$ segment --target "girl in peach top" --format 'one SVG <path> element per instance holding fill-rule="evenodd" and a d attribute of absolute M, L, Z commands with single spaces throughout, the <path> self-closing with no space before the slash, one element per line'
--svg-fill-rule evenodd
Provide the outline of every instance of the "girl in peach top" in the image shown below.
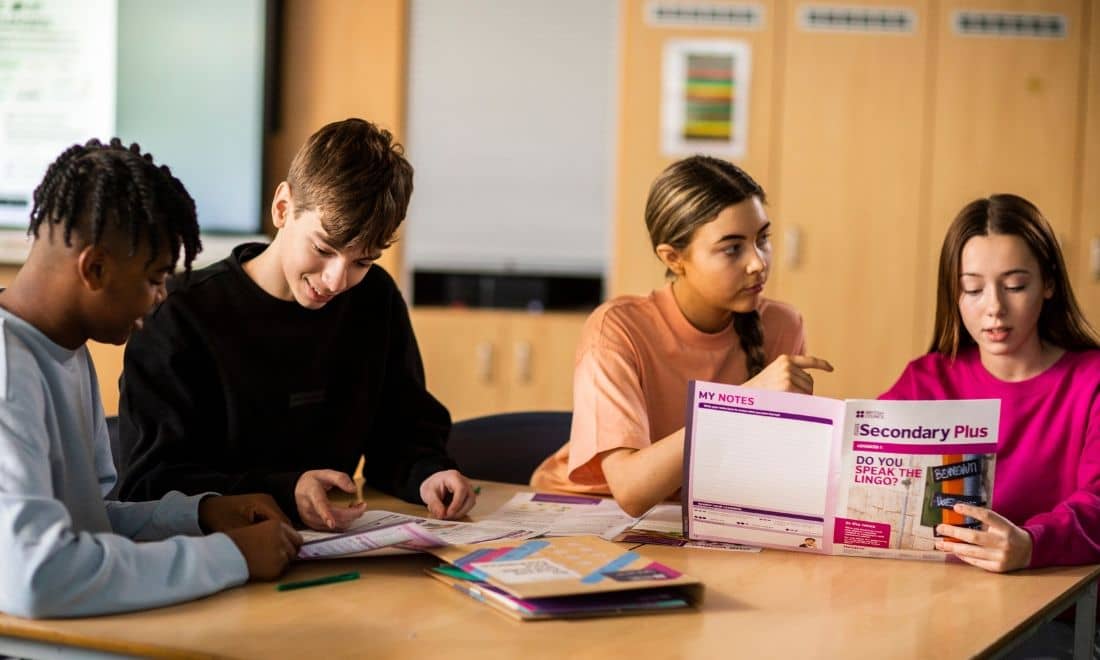
<path fill-rule="evenodd" d="M 827 361 L 806 355 L 801 316 L 791 306 L 762 297 L 771 259 L 770 222 L 764 209 L 765 192 L 746 172 L 724 160 L 696 155 L 670 165 L 652 185 L 644 216 L 656 256 L 666 265 L 670 283 L 646 296 L 621 296 L 602 305 L 587 320 L 575 359 L 573 423 L 569 442 L 537 468 L 530 482 L 535 489 L 611 494 L 625 511 L 636 516 L 675 493 L 681 486 L 687 385 L 690 380 L 698 379 L 792 392 L 813 393 L 813 380 L 807 369 L 833 370 Z"/>

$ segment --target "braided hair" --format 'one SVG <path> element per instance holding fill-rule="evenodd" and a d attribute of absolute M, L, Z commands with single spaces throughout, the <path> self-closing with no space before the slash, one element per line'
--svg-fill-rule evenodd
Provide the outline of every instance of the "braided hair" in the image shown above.
<path fill-rule="evenodd" d="M 664 170 L 651 187 L 645 210 L 645 220 L 654 249 L 661 244 L 667 244 L 679 250 L 686 249 L 697 227 L 712 221 L 723 209 L 755 197 L 766 203 L 765 191 L 747 172 L 727 161 L 707 156 L 697 155 L 675 162 Z M 747 379 L 756 375 L 767 365 L 763 345 L 763 330 L 759 312 L 752 312 L 733 314 L 733 326 L 746 357 Z"/>
<path fill-rule="evenodd" d="M 41 183 L 34 192 L 28 235 L 37 238 L 43 224 L 52 233 L 56 224 L 62 230 L 65 246 L 71 246 L 74 231 L 90 245 L 100 244 L 108 231 L 128 237 L 129 257 L 136 255 L 143 240 L 150 250 L 149 264 L 155 260 L 165 240 L 174 256 L 183 246 L 185 271 L 189 272 L 194 257 L 202 249 L 194 201 L 168 167 L 155 165 L 152 156 L 135 143 L 127 147 L 116 137 L 106 145 L 95 139 L 69 147 L 49 166 Z"/>

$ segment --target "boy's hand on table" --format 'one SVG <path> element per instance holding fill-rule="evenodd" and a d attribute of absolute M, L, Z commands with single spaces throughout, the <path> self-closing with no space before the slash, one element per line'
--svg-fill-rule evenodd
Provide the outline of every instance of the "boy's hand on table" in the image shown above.
<path fill-rule="evenodd" d="M 251 580 L 272 580 L 282 574 L 290 563 L 297 555 L 299 547 L 302 543 L 302 537 L 286 523 L 276 520 L 268 520 L 251 525 L 230 530 L 225 532 L 244 556 Z"/>
<path fill-rule="evenodd" d="M 1028 532 L 990 509 L 957 502 L 954 506 L 954 512 L 976 519 L 982 523 L 981 529 L 973 529 L 946 524 L 936 526 L 936 533 L 958 540 L 935 539 L 935 548 L 950 552 L 965 562 L 992 572 L 1007 572 L 1028 567 L 1031 560 L 1033 541 Z"/>
<path fill-rule="evenodd" d="M 455 519 L 463 517 L 476 504 L 476 495 L 473 487 L 466 477 L 456 470 L 452 469 L 436 472 L 423 481 L 420 487 L 420 496 L 426 505 L 432 517 L 444 519 Z"/>
<path fill-rule="evenodd" d="M 344 530 L 366 510 L 366 504 L 362 502 L 354 502 L 344 506 L 329 503 L 327 492 L 334 487 L 354 495 L 357 491 L 355 483 L 349 475 L 335 470 L 311 470 L 302 474 L 295 487 L 294 496 L 300 518 L 309 528 L 327 532 Z"/>
<path fill-rule="evenodd" d="M 200 526 L 206 533 L 223 532 L 268 520 L 274 520 L 290 525 L 290 521 L 271 496 L 267 494 L 246 494 L 227 496 L 212 496 L 203 498 L 199 503 L 198 516 Z"/>

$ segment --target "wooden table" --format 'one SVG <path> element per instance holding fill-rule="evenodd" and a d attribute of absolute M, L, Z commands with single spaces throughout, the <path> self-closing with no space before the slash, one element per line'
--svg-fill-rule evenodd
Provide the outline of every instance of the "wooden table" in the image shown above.
<path fill-rule="evenodd" d="M 771 550 L 755 554 L 645 546 L 643 552 L 706 582 L 707 598 L 700 611 L 573 621 L 515 622 L 423 575 L 437 561 L 428 555 L 297 563 L 282 580 L 293 581 L 353 570 L 362 572 L 359 580 L 279 593 L 271 583 L 254 583 L 194 602 L 144 612 L 84 619 L 33 621 L 0 615 L 0 653 L 49 657 L 45 650 L 64 644 L 101 652 L 155 657 L 322 658 L 349 657 L 554 657 L 558 658 L 779 656 L 792 657 L 923 657 L 952 658 L 995 655 L 1077 599 L 1094 604 L 1100 566 L 1045 569 L 998 576 L 961 564 L 815 556 Z M 473 519 L 490 512 L 523 488 L 485 483 Z M 371 507 L 422 514 L 424 510 L 373 493 L 367 497 Z M 62 647 L 60 657 L 71 657 L 75 649 Z"/>

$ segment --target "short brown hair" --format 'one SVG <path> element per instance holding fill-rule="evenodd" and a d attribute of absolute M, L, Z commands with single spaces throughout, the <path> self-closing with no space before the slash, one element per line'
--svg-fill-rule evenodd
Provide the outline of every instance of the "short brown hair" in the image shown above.
<path fill-rule="evenodd" d="M 935 329 L 929 352 L 938 352 L 953 358 L 960 348 L 975 345 L 975 340 L 963 327 L 959 309 L 961 286 L 961 258 L 964 246 L 972 237 L 992 235 L 1016 235 L 1023 240 L 1038 262 L 1043 282 L 1052 286 L 1053 295 L 1044 301 L 1038 322 L 1038 333 L 1041 339 L 1069 351 L 1098 348 L 1097 336 L 1080 310 L 1070 284 L 1063 256 L 1051 226 L 1036 206 L 1024 198 L 1010 194 L 997 194 L 972 201 L 961 210 L 947 230 L 941 250 L 939 264 Z"/>
<path fill-rule="evenodd" d="M 350 118 L 328 124 L 313 134 L 299 150 L 292 161 L 286 180 L 294 200 L 296 214 L 316 208 L 320 213 L 323 227 L 335 244 L 341 247 L 358 246 L 366 250 L 380 250 L 392 245 L 397 229 L 405 217 L 413 188 L 413 169 L 404 156 L 404 148 L 393 140 L 392 133 L 362 119 Z"/>

